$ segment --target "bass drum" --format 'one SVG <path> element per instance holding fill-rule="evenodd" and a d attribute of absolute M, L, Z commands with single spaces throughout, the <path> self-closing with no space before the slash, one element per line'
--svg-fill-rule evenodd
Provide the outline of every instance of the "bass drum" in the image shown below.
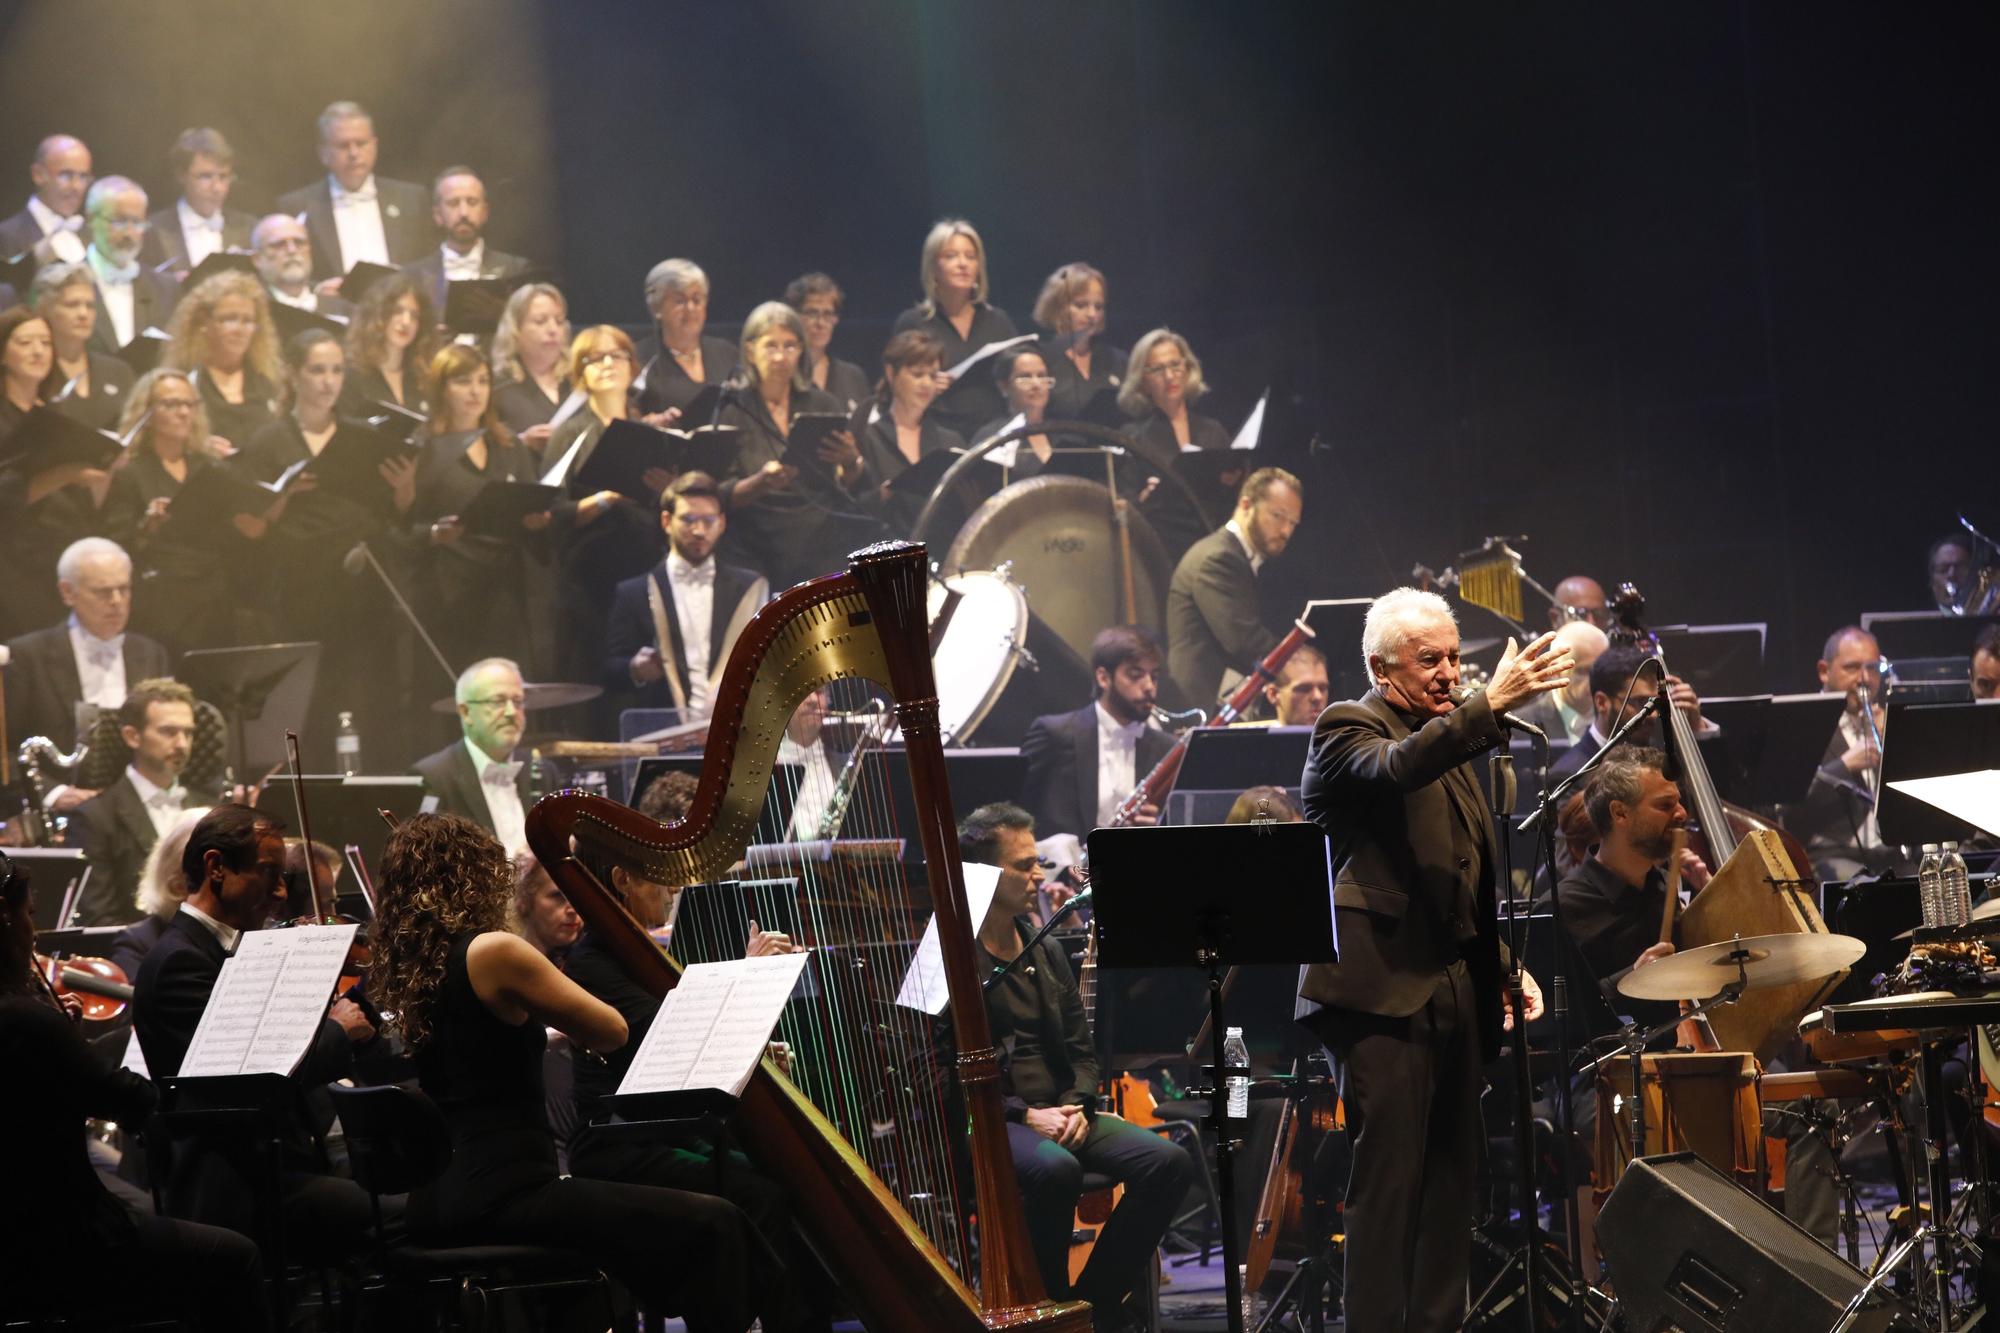
<path fill-rule="evenodd" d="M 1026 651 L 1029 621 L 1025 596 L 1004 571 L 968 571 L 931 580 L 928 593 L 928 620 L 935 625 L 950 593 L 959 594 L 951 617 L 933 652 L 943 744 L 964 744 L 1007 689 Z"/>
<path fill-rule="evenodd" d="M 1024 593 L 1034 617 L 1060 640 L 1072 662 L 1088 663 L 1094 636 L 1104 627 L 1132 622 L 1154 627 L 1163 626 L 1165 597 L 1174 563 L 1144 515 L 1132 509 L 1129 520 L 1135 616 L 1126 615 L 1119 529 L 1108 488 L 1100 482 L 1060 474 L 1037 476 L 1012 483 L 982 503 L 966 521 L 947 551 L 941 566 L 946 574 L 1011 566 L 1012 580 Z M 1037 641 L 1033 652 L 1046 659 L 1047 650 Z"/>

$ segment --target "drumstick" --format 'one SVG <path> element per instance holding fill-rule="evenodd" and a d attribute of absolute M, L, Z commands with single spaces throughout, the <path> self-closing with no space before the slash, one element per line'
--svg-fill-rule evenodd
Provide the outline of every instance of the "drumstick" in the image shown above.
<path fill-rule="evenodd" d="M 1684 827 L 1673 831 L 1669 861 L 1666 871 L 1666 890 L 1659 942 L 1671 944 L 1676 908 L 1678 904 L 1682 872 L 1682 857 L 1686 844 L 1686 833 Z"/>

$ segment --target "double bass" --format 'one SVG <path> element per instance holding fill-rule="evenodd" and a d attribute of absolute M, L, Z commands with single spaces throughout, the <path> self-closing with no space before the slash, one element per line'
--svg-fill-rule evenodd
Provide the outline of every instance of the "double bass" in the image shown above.
<path fill-rule="evenodd" d="M 598 796 L 562 791 L 538 800 L 526 817 L 528 843 L 609 954 L 634 981 L 659 997 L 675 987 L 680 970 L 573 853 L 581 849 L 661 885 L 686 886 L 716 879 L 740 857 L 756 830 L 781 739 L 792 712 L 809 693 L 839 680 L 866 680 L 888 690 L 904 740 L 956 1041 L 956 1075 L 967 1113 L 952 1129 L 969 1157 L 978 1231 L 978 1282 L 953 1262 L 925 1214 L 933 1200 L 899 1193 L 825 1111 L 768 1058 L 753 1075 L 733 1111 L 742 1142 L 765 1170 L 793 1190 L 802 1227 L 868 1328 L 884 1333 L 963 1333 L 1000 1328 L 1089 1333 L 1089 1305 L 1048 1300 L 1036 1267 L 1014 1178 L 1000 1093 L 1000 1068 L 982 997 L 941 741 L 937 694 L 928 643 L 925 548 L 889 541 L 852 554 L 847 571 L 799 584 L 767 604 L 745 626 L 719 682 L 703 769 L 687 815 L 664 825 Z M 873 1010 L 856 1025 L 872 1028 L 888 1020 Z"/>

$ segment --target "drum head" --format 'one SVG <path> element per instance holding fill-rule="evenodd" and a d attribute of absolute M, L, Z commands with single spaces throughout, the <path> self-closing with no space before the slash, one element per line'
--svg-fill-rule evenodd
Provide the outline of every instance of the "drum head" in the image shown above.
<path fill-rule="evenodd" d="M 927 616 L 934 622 L 943 605 L 948 588 L 961 596 L 933 657 L 939 704 L 939 718 L 944 744 L 963 743 L 986 716 L 1011 680 L 1028 632 L 1028 611 L 1022 591 L 1003 574 L 987 571 L 965 571 L 930 582 Z"/>
<path fill-rule="evenodd" d="M 1101 483 L 1066 475 L 1043 475 L 1012 483 L 984 502 L 967 521 L 943 558 L 945 571 L 992 570 L 1008 562 L 1011 575 L 1040 619 L 1083 661 L 1089 661 L 1091 643 L 1101 628 L 1133 622 L 1158 627 L 1164 622 L 1164 599 L 1174 566 L 1156 533 L 1141 513 L 1130 511 L 1130 541 L 1136 614 L 1128 617 L 1124 603 L 1121 546 L 1108 488 Z"/>

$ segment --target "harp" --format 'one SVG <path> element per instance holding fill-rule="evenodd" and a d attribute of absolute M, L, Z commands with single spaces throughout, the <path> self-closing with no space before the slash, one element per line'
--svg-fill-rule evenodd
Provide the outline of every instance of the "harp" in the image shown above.
<path fill-rule="evenodd" d="M 747 624 L 720 679 L 703 768 L 686 817 L 666 826 L 603 798 L 565 791 L 540 800 L 527 815 L 528 843 L 605 947 L 635 981 L 661 996 L 674 986 L 680 970 L 573 854 L 580 850 L 659 884 L 686 886 L 717 879 L 740 859 L 756 831 L 781 742 L 794 710 L 805 697 L 838 681 L 868 681 L 888 691 L 903 735 L 916 807 L 916 834 L 929 870 L 957 1048 L 956 1073 L 967 1111 L 971 1188 L 978 1229 L 976 1290 L 963 1228 L 943 1224 L 910 1186 L 906 1158 L 923 1154 L 864 1140 L 898 1134 L 842 1136 L 840 1106 L 821 1106 L 767 1059 L 739 1099 L 735 1119 L 746 1150 L 794 1192 L 800 1224 L 868 1328 L 884 1333 L 1011 1328 L 1088 1333 L 1089 1305 L 1047 1300 L 1033 1257 L 1008 1151 L 999 1076 L 975 965 L 952 807 L 946 780 L 926 619 L 926 552 L 921 545 L 891 541 L 854 553 L 846 571 L 800 584 L 773 600 Z M 849 1015 L 848 1022 L 868 1028 L 874 1019 Z"/>

